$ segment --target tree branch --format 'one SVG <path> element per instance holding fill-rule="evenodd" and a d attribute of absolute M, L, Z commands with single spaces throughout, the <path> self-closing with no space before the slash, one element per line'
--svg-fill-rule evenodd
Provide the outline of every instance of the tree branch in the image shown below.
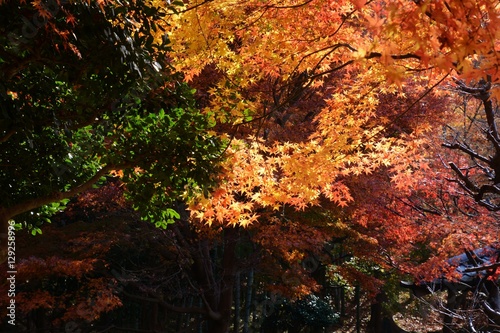
<path fill-rule="evenodd" d="M 48 204 L 70 198 L 80 193 L 89 189 L 102 177 L 109 173 L 110 170 L 123 169 L 133 166 L 134 163 L 125 163 L 118 165 L 107 165 L 102 168 L 92 177 L 83 183 L 70 189 L 70 190 L 64 192 L 60 191 L 41 197 L 28 200 L 10 207 L 0 207 L 0 215 L 5 216 L 8 220 L 18 215 L 32 210 Z"/>
<path fill-rule="evenodd" d="M 472 158 L 475 158 L 482 161 L 486 163 L 490 163 L 490 159 L 483 156 L 473 150 L 468 146 L 463 143 L 457 142 L 453 143 L 443 143 L 442 146 L 451 149 L 456 149 L 466 153 L 467 154 Z"/>
<path fill-rule="evenodd" d="M 451 168 L 457 175 L 461 182 L 460 184 L 463 184 L 464 188 L 465 189 L 474 193 L 475 193 L 479 192 L 480 188 L 476 185 L 465 175 L 462 172 L 455 163 L 451 162 L 450 161 L 449 165 Z"/>
<path fill-rule="evenodd" d="M 473 272 L 477 272 L 485 270 L 493 270 L 499 267 L 500 267 L 500 263 L 497 262 L 497 263 L 486 265 L 480 266 L 478 267 L 468 268 L 463 271 L 465 273 Z"/>
<path fill-rule="evenodd" d="M 4 136 L 0 138 L 0 143 L 3 143 L 7 141 L 10 137 L 16 133 L 16 130 L 14 129 L 12 129 L 8 131 L 7 132 Z"/>
<path fill-rule="evenodd" d="M 405 54 L 399 55 L 391 55 L 391 58 L 395 60 L 411 59 L 415 59 L 419 60 L 422 58 L 421 57 L 415 54 L 409 53 Z M 372 52 L 365 56 L 365 59 L 369 59 L 382 57 L 382 54 L 378 52 Z"/>
<path fill-rule="evenodd" d="M 304 6 L 313 1 L 314 0 L 307 0 L 304 2 L 299 4 L 291 5 L 281 6 L 271 5 L 267 6 L 274 9 L 291 9 L 300 7 Z"/>

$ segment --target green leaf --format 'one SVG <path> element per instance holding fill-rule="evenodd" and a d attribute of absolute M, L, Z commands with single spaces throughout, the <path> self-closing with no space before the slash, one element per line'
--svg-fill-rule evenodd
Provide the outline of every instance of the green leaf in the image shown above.
<path fill-rule="evenodd" d="M 35 236 L 38 234 L 42 234 L 42 230 L 38 227 L 36 227 L 34 226 L 31 231 L 31 233 L 34 237 Z"/>
<path fill-rule="evenodd" d="M 169 208 L 167 208 L 167 212 L 168 214 L 171 218 L 180 219 L 180 215 L 176 210 Z"/>

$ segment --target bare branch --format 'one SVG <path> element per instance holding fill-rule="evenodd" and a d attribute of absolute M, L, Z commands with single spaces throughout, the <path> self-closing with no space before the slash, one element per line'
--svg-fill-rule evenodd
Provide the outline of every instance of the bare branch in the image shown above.
<path fill-rule="evenodd" d="M 451 149 L 456 149 L 466 153 L 467 154 L 472 158 L 475 158 L 484 162 L 489 163 L 490 163 L 490 159 L 481 155 L 473 150 L 472 148 L 467 145 L 463 143 L 457 142 L 453 143 L 443 143 L 442 146 Z"/>
<path fill-rule="evenodd" d="M 421 57 L 415 54 L 409 53 L 405 54 L 399 55 L 391 55 L 391 58 L 395 60 L 411 59 L 415 59 L 419 60 L 422 58 Z M 378 58 L 382 57 L 382 53 L 376 52 L 372 52 L 365 56 L 366 59 Z"/>
<path fill-rule="evenodd" d="M 467 191 L 471 191 L 475 193 L 479 192 L 480 188 L 475 184 L 465 175 L 462 172 L 455 163 L 451 162 L 450 161 L 449 165 L 451 168 L 457 175 L 464 187 Z"/>
<path fill-rule="evenodd" d="M 488 316 L 489 318 L 493 318 L 496 321 L 500 321 L 500 312 L 499 312 L 492 308 L 490 304 L 488 302 L 484 301 L 483 300 L 482 305 L 484 310 Z"/>
<path fill-rule="evenodd" d="M 283 6 L 271 5 L 267 6 L 274 9 L 287 9 L 298 8 L 304 6 L 313 1 L 314 0 L 307 0 L 304 2 L 299 4 Z"/>
<path fill-rule="evenodd" d="M 480 266 L 478 267 L 468 268 L 463 271 L 465 273 L 473 272 L 477 272 L 487 270 L 493 270 L 499 267 L 500 267 L 500 263 L 495 263 L 493 264 Z"/>

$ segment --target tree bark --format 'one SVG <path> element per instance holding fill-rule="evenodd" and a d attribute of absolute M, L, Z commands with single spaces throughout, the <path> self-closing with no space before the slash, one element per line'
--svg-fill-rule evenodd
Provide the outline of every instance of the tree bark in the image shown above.
<path fill-rule="evenodd" d="M 371 304 L 371 315 L 369 325 L 367 331 L 371 333 L 408 333 L 408 332 L 400 328 L 394 321 L 391 315 L 385 312 L 382 304 L 388 299 L 384 292 L 380 292 L 376 297 L 375 303 Z"/>
<path fill-rule="evenodd" d="M 224 229 L 223 234 L 224 251 L 222 261 L 222 274 L 220 282 L 218 286 L 219 292 L 219 300 L 215 307 L 214 311 L 220 314 L 219 318 L 208 318 L 208 333 L 228 333 L 231 321 L 231 308 L 233 304 L 233 298 L 235 278 L 236 252 L 235 254 L 238 236 L 238 228 L 233 228 L 229 227 Z"/>
<path fill-rule="evenodd" d="M 243 333 L 248 333 L 249 331 L 249 323 L 250 311 L 252 302 L 253 282 L 253 275 L 254 273 L 253 268 L 250 268 L 247 278 L 247 290 L 245 300 L 245 308 L 243 322 Z"/>
<path fill-rule="evenodd" d="M 447 301 L 446 308 L 447 308 L 443 319 L 443 325 L 442 332 L 445 333 L 451 333 L 455 331 L 451 328 L 451 325 L 453 321 L 453 316 L 452 316 L 447 312 L 451 312 L 455 311 L 456 307 L 456 293 L 453 291 L 448 289 Z"/>
<path fill-rule="evenodd" d="M 240 319 L 241 297 L 241 275 L 239 271 L 235 276 L 235 288 L 234 307 L 235 311 L 234 318 L 233 331 L 234 333 L 238 333 L 239 331 Z"/>
<path fill-rule="evenodd" d="M 382 333 L 382 323 L 383 319 L 382 310 L 382 305 L 380 301 L 378 294 L 377 297 L 376 302 L 371 305 L 370 310 L 370 316 L 369 327 L 367 331 L 370 333 Z"/>

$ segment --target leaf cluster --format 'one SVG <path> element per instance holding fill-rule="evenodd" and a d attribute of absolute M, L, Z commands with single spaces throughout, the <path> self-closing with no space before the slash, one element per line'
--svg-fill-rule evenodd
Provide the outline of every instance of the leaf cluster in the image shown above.
<path fill-rule="evenodd" d="M 91 185 L 113 170 L 131 169 L 124 174 L 124 180 L 135 183 L 129 189 L 136 201 L 138 209 L 144 212 L 182 194 L 186 189 L 203 188 L 213 184 L 212 176 L 217 171 L 215 165 L 221 156 L 222 142 L 208 133 L 208 120 L 194 107 L 193 92 L 182 81 L 182 75 L 174 73 L 168 61 L 168 38 L 154 38 L 165 33 L 159 23 L 168 10 L 148 1 L 110 2 L 65 1 L 51 3 L 7 1 L 1 4 L 0 19 L 0 71 L 2 78 L 0 85 L 0 165 L 2 209 L 7 218 L 24 213 L 20 220 L 29 225 L 56 211 L 50 204 L 72 196 Z M 176 215 L 171 212 L 168 216 L 160 216 L 169 220 Z M 159 197 L 150 205 L 153 196 Z"/>

